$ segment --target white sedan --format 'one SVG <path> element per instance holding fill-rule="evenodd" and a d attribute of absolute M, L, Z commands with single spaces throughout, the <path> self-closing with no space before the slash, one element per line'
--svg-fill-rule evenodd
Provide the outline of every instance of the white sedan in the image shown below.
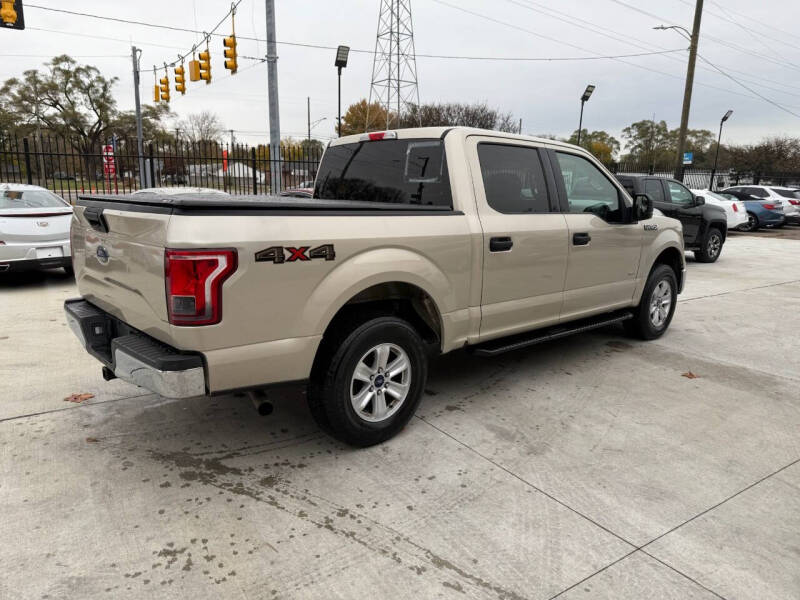
<path fill-rule="evenodd" d="M 69 274 L 72 270 L 70 243 L 70 226 L 73 210 L 71 205 L 55 194 L 42 187 L 11 183 L 0 183 L 0 272 L 37 269 L 64 268 Z"/>
<path fill-rule="evenodd" d="M 727 217 L 727 225 L 728 229 L 736 229 L 748 223 L 748 215 L 744 202 L 737 200 L 731 200 L 707 189 L 693 189 L 692 191 L 695 195 L 703 197 L 707 204 L 715 205 L 724 209 Z"/>

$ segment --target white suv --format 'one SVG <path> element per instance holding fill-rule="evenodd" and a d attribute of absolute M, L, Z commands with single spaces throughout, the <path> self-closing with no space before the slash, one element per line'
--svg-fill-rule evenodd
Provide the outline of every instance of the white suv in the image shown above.
<path fill-rule="evenodd" d="M 751 195 L 757 200 L 770 200 L 782 205 L 787 223 L 800 225 L 800 192 L 792 188 L 780 186 L 747 185 L 749 186 L 738 186 L 727 188 L 723 191 L 727 192 L 729 191 L 742 193 Z"/>

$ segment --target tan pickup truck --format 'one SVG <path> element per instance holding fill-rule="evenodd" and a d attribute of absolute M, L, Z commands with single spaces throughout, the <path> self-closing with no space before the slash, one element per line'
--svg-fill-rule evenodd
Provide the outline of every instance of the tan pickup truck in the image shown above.
<path fill-rule="evenodd" d="M 410 129 L 344 137 L 331 143 L 320 162 L 313 198 L 133 195 L 82 197 L 75 208 L 71 237 L 76 280 L 82 297 L 65 303 L 68 322 L 87 350 L 101 361 L 105 378 L 118 377 L 172 399 L 263 388 L 283 382 L 307 382 L 311 412 L 322 427 L 349 444 L 370 445 L 390 438 L 408 422 L 421 399 L 431 355 L 466 347 L 481 355 L 491 355 L 618 322 L 639 338 L 654 339 L 668 328 L 686 275 L 680 222 L 654 214 L 647 195 L 632 198 L 608 171 L 583 149 L 550 140 L 459 127 Z"/>

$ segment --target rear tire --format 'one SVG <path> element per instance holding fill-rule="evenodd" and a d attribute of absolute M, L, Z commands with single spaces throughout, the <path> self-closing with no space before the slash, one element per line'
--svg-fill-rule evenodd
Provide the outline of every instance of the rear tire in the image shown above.
<path fill-rule="evenodd" d="M 760 225 L 757 217 L 753 213 L 749 212 L 747 214 L 748 218 L 748 222 L 740 226 L 738 230 L 745 232 L 753 232 L 758 230 Z"/>
<path fill-rule="evenodd" d="M 417 331 L 407 322 L 394 316 L 382 316 L 357 324 L 342 325 L 329 334 L 321 347 L 314 365 L 307 395 L 311 413 L 318 425 L 334 437 L 350 445 L 364 447 L 380 443 L 396 435 L 411 419 L 421 399 L 427 377 L 428 360 L 424 343 Z"/>
<path fill-rule="evenodd" d="M 700 249 L 694 252 L 695 259 L 699 262 L 704 263 L 711 263 L 716 262 L 720 255 L 724 244 L 722 232 L 718 228 L 710 227 L 703 241 Z"/>
<path fill-rule="evenodd" d="M 634 311 L 634 317 L 624 322 L 625 331 L 633 337 L 645 340 L 650 340 L 658 338 L 667 330 L 674 314 L 677 301 L 677 277 L 672 268 L 663 264 L 657 264 L 652 270 L 646 284 L 639 304 Z"/>
<path fill-rule="evenodd" d="M 66 274 L 71 277 L 74 277 L 74 268 L 71 266 L 65 266 L 63 268 Z"/>

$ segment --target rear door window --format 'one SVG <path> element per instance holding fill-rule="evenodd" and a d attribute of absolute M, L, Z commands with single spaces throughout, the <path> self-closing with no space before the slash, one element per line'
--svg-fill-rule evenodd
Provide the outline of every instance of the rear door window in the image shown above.
<path fill-rule="evenodd" d="M 410 140 L 391 140 L 367 141 L 328 147 L 323 157 L 316 180 L 314 198 L 334 200 L 346 200 L 415 205 L 452 207 L 452 199 L 444 145 L 440 139 L 414 139 Z"/>
<path fill-rule="evenodd" d="M 645 182 L 645 193 L 647 193 L 654 202 L 659 202 L 663 203 L 666 202 L 662 182 L 657 179 L 647 179 Z"/>
<path fill-rule="evenodd" d="M 496 211 L 506 214 L 547 213 L 552 211 L 539 152 L 536 148 L 506 144 L 480 143 L 478 147 L 478 155 L 487 203 Z"/>

